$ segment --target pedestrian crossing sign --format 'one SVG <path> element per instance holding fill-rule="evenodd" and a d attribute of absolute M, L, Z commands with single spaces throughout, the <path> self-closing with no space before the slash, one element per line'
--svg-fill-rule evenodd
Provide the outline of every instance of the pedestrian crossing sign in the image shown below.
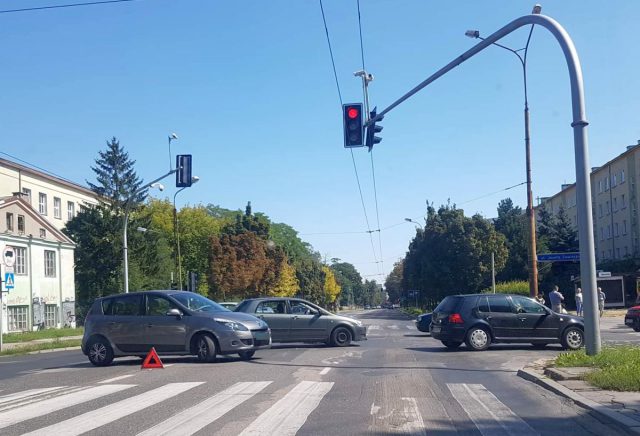
<path fill-rule="evenodd" d="M 5 290 L 8 291 L 14 289 L 14 273 L 7 272 L 6 274 L 5 272 L 5 281 L 4 279 L 5 285 Z"/>

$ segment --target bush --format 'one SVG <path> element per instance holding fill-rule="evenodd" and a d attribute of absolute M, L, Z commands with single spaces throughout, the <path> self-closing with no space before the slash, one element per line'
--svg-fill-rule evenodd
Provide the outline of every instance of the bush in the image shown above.
<path fill-rule="evenodd" d="M 514 281 L 502 282 L 496 284 L 496 293 L 510 294 L 514 294 L 526 296 L 530 296 L 529 289 L 529 281 L 524 281 L 512 280 Z M 482 291 L 482 293 L 493 293 L 492 288 L 487 288 Z"/>

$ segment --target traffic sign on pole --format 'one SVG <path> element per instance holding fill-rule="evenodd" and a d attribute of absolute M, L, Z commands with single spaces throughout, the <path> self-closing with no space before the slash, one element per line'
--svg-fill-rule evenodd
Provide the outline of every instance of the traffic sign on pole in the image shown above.
<path fill-rule="evenodd" d="M 11 246 L 6 246 L 3 251 L 3 260 L 4 264 L 8 267 L 12 267 L 15 263 L 15 252 L 13 247 Z"/>
<path fill-rule="evenodd" d="M 15 277 L 13 272 L 6 272 L 5 275 L 5 281 L 4 279 L 5 285 L 5 290 L 8 291 L 14 289 L 14 281 Z"/>
<path fill-rule="evenodd" d="M 566 253 L 548 253 L 538 254 L 537 257 L 538 262 L 580 262 L 580 252 L 568 252 Z"/>

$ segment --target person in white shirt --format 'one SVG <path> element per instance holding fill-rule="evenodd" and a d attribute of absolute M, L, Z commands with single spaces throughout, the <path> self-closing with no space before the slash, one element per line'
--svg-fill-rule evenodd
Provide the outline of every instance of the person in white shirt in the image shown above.
<path fill-rule="evenodd" d="M 575 294 L 575 298 L 576 306 L 577 316 L 583 316 L 583 295 L 581 289 L 582 288 L 577 288 Z"/>

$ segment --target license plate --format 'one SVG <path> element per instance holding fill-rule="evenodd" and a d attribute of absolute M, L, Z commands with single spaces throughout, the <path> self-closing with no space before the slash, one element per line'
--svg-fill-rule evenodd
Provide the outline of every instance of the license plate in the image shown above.
<path fill-rule="evenodd" d="M 269 338 L 269 334 L 266 332 L 255 332 L 254 335 L 254 339 L 259 340 L 268 340 Z"/>
<path fill-rule="evenodd" d="M 633 324 L 633 320 L 631 319 L 626 319 L 625 322 L 626 325 L 631 325 Z"/>
<path fill-rule="evenodd" d="M 433 332 L 439 332 L 441 331 L 441 327 L 439 326 L 433 326 L 431 330 Z"/>

